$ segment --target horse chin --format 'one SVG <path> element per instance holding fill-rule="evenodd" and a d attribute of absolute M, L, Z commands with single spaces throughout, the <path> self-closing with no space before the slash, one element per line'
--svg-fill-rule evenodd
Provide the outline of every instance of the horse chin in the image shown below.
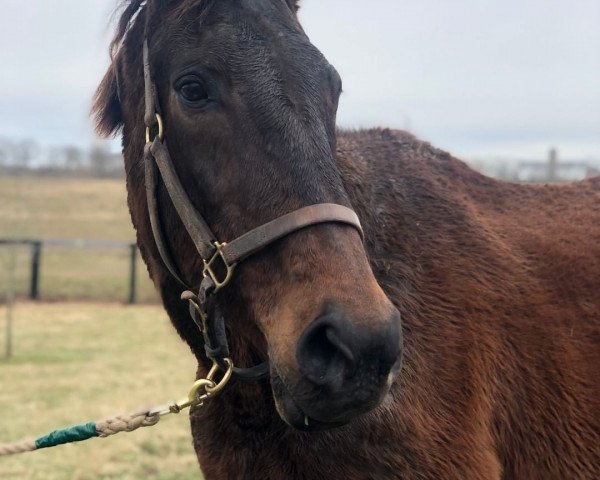
<path fill-rule="evenodd" d="M 279 375 L 274 369 L 271 373 L 271 382 L 273 390 L 275 405 L 278 413 L 282 420 L 292 427 L 298 430 L 307 432 L 330 429 L 343 426 L 350 422 L 355 416 L 348 417 L 341 421 L 324 421 L 315 419 L 306 413 L 303 409 L 299 407 L 292 395 Z"/>
<path fill-rule="evenodd" d="M 282 420 L 292 427 L 298 430 L 308 432 L 329 429 L 342 426 L 349 422 L 325 422 L 319 421 L 307 415 L 297 404 L 279 377 L 272 378 L 273 383 L 280 383 L 277 389 L 274 384 L 274 398 L 277 411 Z"/>

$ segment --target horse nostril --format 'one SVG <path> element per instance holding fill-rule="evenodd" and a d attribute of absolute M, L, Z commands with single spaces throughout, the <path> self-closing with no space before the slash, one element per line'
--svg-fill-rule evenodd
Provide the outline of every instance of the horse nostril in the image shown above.
<path fill-rule="evenodd" d="M 325 330 L 325 334 L 330 343 L 339 350 L 340 353 L 346 358 L 347 362 L 353 366 L 355 365 L 355 359 L 353 354 L 349 347 L 343 343 L 333 328 L 328 328 Z"/>
<path fill-rule="evenodd" d="M 303 335 L 299 343 L 297 357 L 300 370 L 304 376 L 314 383 L 321 386 L 327 386 L 333 389 L 339 389 L 347 378 L 353 375 L 356 367 L 356 358 L 349 346 L 345 343 L 338 329 L 334 326 L 331 318 L 322 318 L 314 322 Z"/>

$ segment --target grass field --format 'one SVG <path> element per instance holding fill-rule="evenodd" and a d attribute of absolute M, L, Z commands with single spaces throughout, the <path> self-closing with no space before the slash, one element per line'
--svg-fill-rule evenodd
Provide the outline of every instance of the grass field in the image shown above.
<path fill-rule="evenodd" d="M 117 304 L 87 303 L 21 303 L 16 305 L 14 313 L 14 356 L 8 361 L 0 361 L 0 443 L 35 437 L 55 428 L 99 419 L 167 402 L 185 396 L 194 379 L 195 362 L 187 347 L 179 340 L 161 308 L 154 306 L 125 307 Z M 58 447 L 13 457 L 0 457 L 0 478 L 4 480 L 34 480 L 151 479 L 160 480 L 201 478 L 192 448 L 187 414 L 164 418 L 157 426 L 105 439 L 93 439 L 83 443 Z M 6 311 L 0 307 L 0 359 L 4 352 L 4 327 Z"/>
<path fill-rule="evenodd" d="M 126 200 L 125 181 L 121 179 L 55 178 L 27 177 L 0 177 L 0 238 L 89 239 L 112 241 L 134 242 L 135 236 L 127 208 Z M 78 299 L 119 301 L 127 298 L 129 255 L 128 249 L 111 250 L 105 249 L 78 249 L 59 247 L 45 247 L 42 253 L 41 276 L 40 287 L 42 298 L 48 300 L 61 300 Z M 11 285 L 19 296 L 25 296 L 28 291 L 31 252 L 29 248 L 2 246 L 0 250 L 0 288 L 0 295 Z M 138 268 L 138 297 L 141 302 L 154 302 L 157 298 L 154 288 L 149 280 L 145 266 L 140 260 Z M 15 264 L 15 277 L 9 280 L 8 273 L 11 262 Z"/>
<path fill-rule="evenodd" d="M 134 240 L 134 233 L 127 210 L 125 184 L 124 179 L 60 178 L 27 176 L 17 177 L 0 177 L 0 236 L 13 238 L 42 236 L 46 238 L 95 238 L 103 240 Z"/>

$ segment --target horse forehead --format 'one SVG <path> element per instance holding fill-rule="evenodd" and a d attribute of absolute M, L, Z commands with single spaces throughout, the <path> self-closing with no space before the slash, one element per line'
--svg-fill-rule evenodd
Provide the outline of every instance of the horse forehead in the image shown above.
<path fill-rule="evenodd" d="M 197 34 L 172 37 L 169 59 L 173 71 L 182 70 L 190 65 L 199 64 L 221 73 L 247 100 L 255 113 L 262 112 L 267 117 L 276 117 L 285 123 L 291 121 L 289 115 L 301 110 L 312 118 L 319 115 L 322 92 L 323 73 L 329 64 L 318 49 L 311 44 L 284 0 L 224 0 L 216 2 L 199 26 Z M 284 109 L 289 105 L 293 110 Z"/>
<path fill-rule="evenodd" d="M 205 20 L 215 42 L 230 47 L 233 42 L 239 49 L 245 45 L 252 47 L 261 44 L 272 49 L 286 49 L 291 47 L 304 49 L 315 55 L 321 56 L 319 51 L 311 44 L 294 15 L 284 0 L 232 0 L 216 2 L 213 6 Z"/>
<path fill-rule="evenodd" d="M 248 15 L 265 18 L 273 20 L 280 20 L 284 18 L 292 19 L 290 8 L 286 5 L 286 0 L 231 0 L 229 6 L 237 7 L 237 12 L 235 13 L 242 13 Z M 223 2 L 220 6 L 227 8 L 227 2 Z M 235 9 L 230 9 L 230 11 L 236 11 Z"/>
<path fill-rule="evenodd" d="M 300 81 L 307 87 L 317 79 L 316 73 L 329 65 L 319 50 L 311 44 L 292 14 L 284 0 L 225 0 L 216 3 L 200 27 L 197 35 L 184 36 L 176 35 L 172 37 L 171 58 L 177 67 L 195 63 L 203 63 L 207 66 L 253 83 L 292 77 L 295 82 Z M 244 78 L 249 74 L 251 78 Z"/>
<path fill-rule="evenodd" d="M 298 25 L 290 9 L 286 4 L 286 0 L 220 0 L 213 3 L 205 16 L 205 21 L 220 23 L 220 22 L 231 23 L 236 23 L 240 21 L 265 28 L 276 26 L 284 26 L 293 27 Z"/>

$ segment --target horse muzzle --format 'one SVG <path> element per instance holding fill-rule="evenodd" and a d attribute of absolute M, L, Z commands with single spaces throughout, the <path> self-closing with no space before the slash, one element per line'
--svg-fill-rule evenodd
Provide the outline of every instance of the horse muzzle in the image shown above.
<path fill-rule="evenodd" d="M 296 358 L 299 373 L 285 377 L 274 366 L 271 373 L 272 385 L 277 407 L 281 417 L 290 425 L 301 430 L 315 430 L 340 426 L 377 407 L 388 392 L 400 368 L 402 355 L 402 332 L 399 312 L 395 309 L 387 321 L 372 325 L 365 325 L 350 321 L 338 310 L 329 305 L 322 314 L 307 327 L 297 343 Z"/>

